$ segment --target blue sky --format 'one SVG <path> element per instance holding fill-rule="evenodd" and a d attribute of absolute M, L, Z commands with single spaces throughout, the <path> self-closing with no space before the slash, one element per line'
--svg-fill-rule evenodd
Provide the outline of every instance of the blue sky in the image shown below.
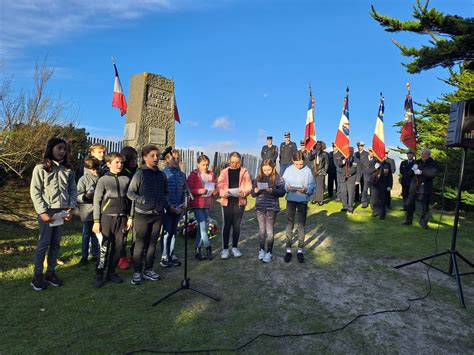
<path fill-rule="evenodd" d="M 303 138 L 308 98 L 308 82 L 311 81 L 316 102 L 315 115 L 317 138 L 329 142 L 334 140 L 340 117 L 346 85 L 350 87 L 350 109 L 351 141 L 364 140 L 369 146 L 372 140 L 380 92 L 385 96 L 385 127 L 386 145 L 398 145 L 399 135 L 393 124 L 403 118 L 403 105 L 407 81 L 411 81 L 413 100 L 421 102 L 428 98 L 432 99 L 451 89 L 436 78 L 448 76 L 445 70 L 439 69 L 410 76 L 400 63 L 408 61 L 390 41 L 392 37 L 405 44 L 416 45 L 427 43 L 427 38 L 413 34 L 385 32 L 369 15 L 371 3 L 381 13 L 406 20 L 410 19 L 415 0 L 285 0 L 122 0 L 104 0 L 100 2 L 83 0 L 17 1 L 2 0 L 0 7 L 0 55 L 3 73 L 14 76 L 16 87 L 31 88 L 31 75 L 35 62 L 46 57 L 48 65 L 56 69 L 48 90 L 71 103 L 71 113 L 78 118 L 79 126 L 86 127 L 92 136 L 115 139 L 122 138 L 125 120 L 111 104 L 114 76 L 111 55 L 116 59 L 124 91 L 127 96 L 132 74 L 149 72 L 175 79 L 176 95 L 182 123 L 176 127 L 177 147 L 190 147 L 208 152 L 238 150 L 242 152 L 257 152 L 265 142 L 266 135 L 273 135 L 275 144 L 282 142 L 284 131 L 291 131 L 293 140 L 298 142 Z M 446 13 L 472 17 L 472 3 L 468 0 L 431 0 L 430 5 Z"/>

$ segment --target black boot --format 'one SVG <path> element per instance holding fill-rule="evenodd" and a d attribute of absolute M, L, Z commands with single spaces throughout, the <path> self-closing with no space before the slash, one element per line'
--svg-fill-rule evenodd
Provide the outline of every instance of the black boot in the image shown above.
<path fill-rule="evenodd" d="M 209 246 L 207 247 L 206 248 L 206 257 L 208 260 L 212 260 L 212 248 L 213 247 Z"/>
<path fill-rule="evenodd" d="M 205 258 L 205 257 L 201 252 L 201 248 L 196 248 L 195 251 L 195 258 L 200 261 L 204 260 Z"/>
<path fill-rule="evenodd" d="M 413 220 L 413 212 L 411 211 L 407 211 L 406 215 L 405 216 L 405 222 L 404 220 L 403 225 L 411 225 Z"/>

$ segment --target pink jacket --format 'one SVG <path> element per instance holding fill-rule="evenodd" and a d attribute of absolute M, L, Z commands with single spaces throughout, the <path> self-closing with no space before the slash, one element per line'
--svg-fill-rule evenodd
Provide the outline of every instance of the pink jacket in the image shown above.
<path fill-rule="evenodd" d="M 244 192 L 244 197 L 239 197 L 239 205 L 244 207 L 247 203 L 247 197 L 250 193 L 252 188 L 252 184 L 251 179 L 249 173 L 247 169 L 243 167 L 240 168 L 239 182 L 239 186 L 240 190 Z M 228 206 L 228 198 L 224 196 L 228 195 L 229 183 L 229 177 L 228 172 L 229 168 L 224 168 L 226 169 L 222 170 L 218 178 L 217 189 L 221 198 L 220 201 L 222 206 Z"/>

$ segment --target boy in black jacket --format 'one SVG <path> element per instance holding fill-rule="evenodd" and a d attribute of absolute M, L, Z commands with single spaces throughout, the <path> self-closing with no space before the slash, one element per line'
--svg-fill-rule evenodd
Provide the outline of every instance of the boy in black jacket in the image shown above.
<path fill-rule="evenodd" d="M 120 175 L 123 167 L 123 158 L 121 154 L 117 153 L 109 153 L 106 158 L 107 165 L 109 172 L 100 178 L 97 184 L 94 196 L 94 209 L 93 214 L 94 220 L 93 231 L 99 239 L 100 250 L 100 254 L 96 269 L 96 280 L 93 287 L 100 288 L 104 282 L 104 273 L 107 262 L 108 266 L 106 280 L 115 283 L 119 283 L 123 282 L 122 278 L 115 272 L 119 259 L 123 241 L 123 234 L 132 226 L 132 220 L 128 218 L 130 209 L 128 200 L 126 196 L 127 191 L 130 180 L 127 176 Z"/>

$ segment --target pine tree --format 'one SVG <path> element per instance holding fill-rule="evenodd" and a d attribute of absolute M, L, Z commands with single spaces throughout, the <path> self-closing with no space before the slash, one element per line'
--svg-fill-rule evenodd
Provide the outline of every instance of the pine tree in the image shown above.
<path fill-rule="evenodd" d="M 431 38 L 430 42 L 431 46 L 423 46 L 419 48 L 407 47 L 392 39 L 395 45 L 400 49 L 403 56 L 415 58 L 410 62 L 404 65 L 409 73 L 417 73 L 440 66 L 449 68 L 449 79 L 440 79 L 454 88 L 453 92 L 444 94 L 436 100 L 427 100 L 425 104 L 415 103 L 422 108 L 417 113 L 418 147 L 430 147 L 433 157 L 438 160 L 440 171 L 447 165 L 445 181 L 445 196 L 455 199 L 459 175 L 459 169 L 461 153 L 459 149 L 446 149 L 445 145 L 450 108 L 451 103 L 474 99 L 474 18 L 464 18 L 453 15 L 446 15 L 433 8 L 428 10 L 428 1 L 423 5 L 417 0 L 413 13 L 414 21 L 401 21 L 378 13 L 372 5 L 371 16 L 389 32 L 396 32 L 403 31 L 427 35 Z M 464 203 L 474 206 L 474 152 L 468 151 L 465 164 L 464 183 L 462 198 Z M 438 192 L 441 188 L 443 177 L 440 173 L 436 181 Z M 403 122 L 399 122 L 394 126 L 402 126 Z"/>
<path fill-rule="evenodd" d="M 454 15 L 445 15 L 434 8 L 428 10 L 428 0 L 423 6 L 419 0 L 414 8 L 413 17 L 417 20 L 407 21 L 402 21 L 379 14 L 372 4 L 372 9 L 371 16 L 384 27 L 387 32 L 393 32 L 406 31 L 431 36 L 430 46 L 421 45 L 421 48 L 409 47 L 400 44 L 396 41 L 392 40 L 396 46 L 400 49 L 403 56 L 416 58 L 411 62 L 405 65 L 408 72 L 413 74 L 439 66 L 446 67 L 452 67 L 457 64 L 460 64 L 466 61 L 472 61 L 474 57 L 474 23 L 473 18 L 465 18 Z"/>

